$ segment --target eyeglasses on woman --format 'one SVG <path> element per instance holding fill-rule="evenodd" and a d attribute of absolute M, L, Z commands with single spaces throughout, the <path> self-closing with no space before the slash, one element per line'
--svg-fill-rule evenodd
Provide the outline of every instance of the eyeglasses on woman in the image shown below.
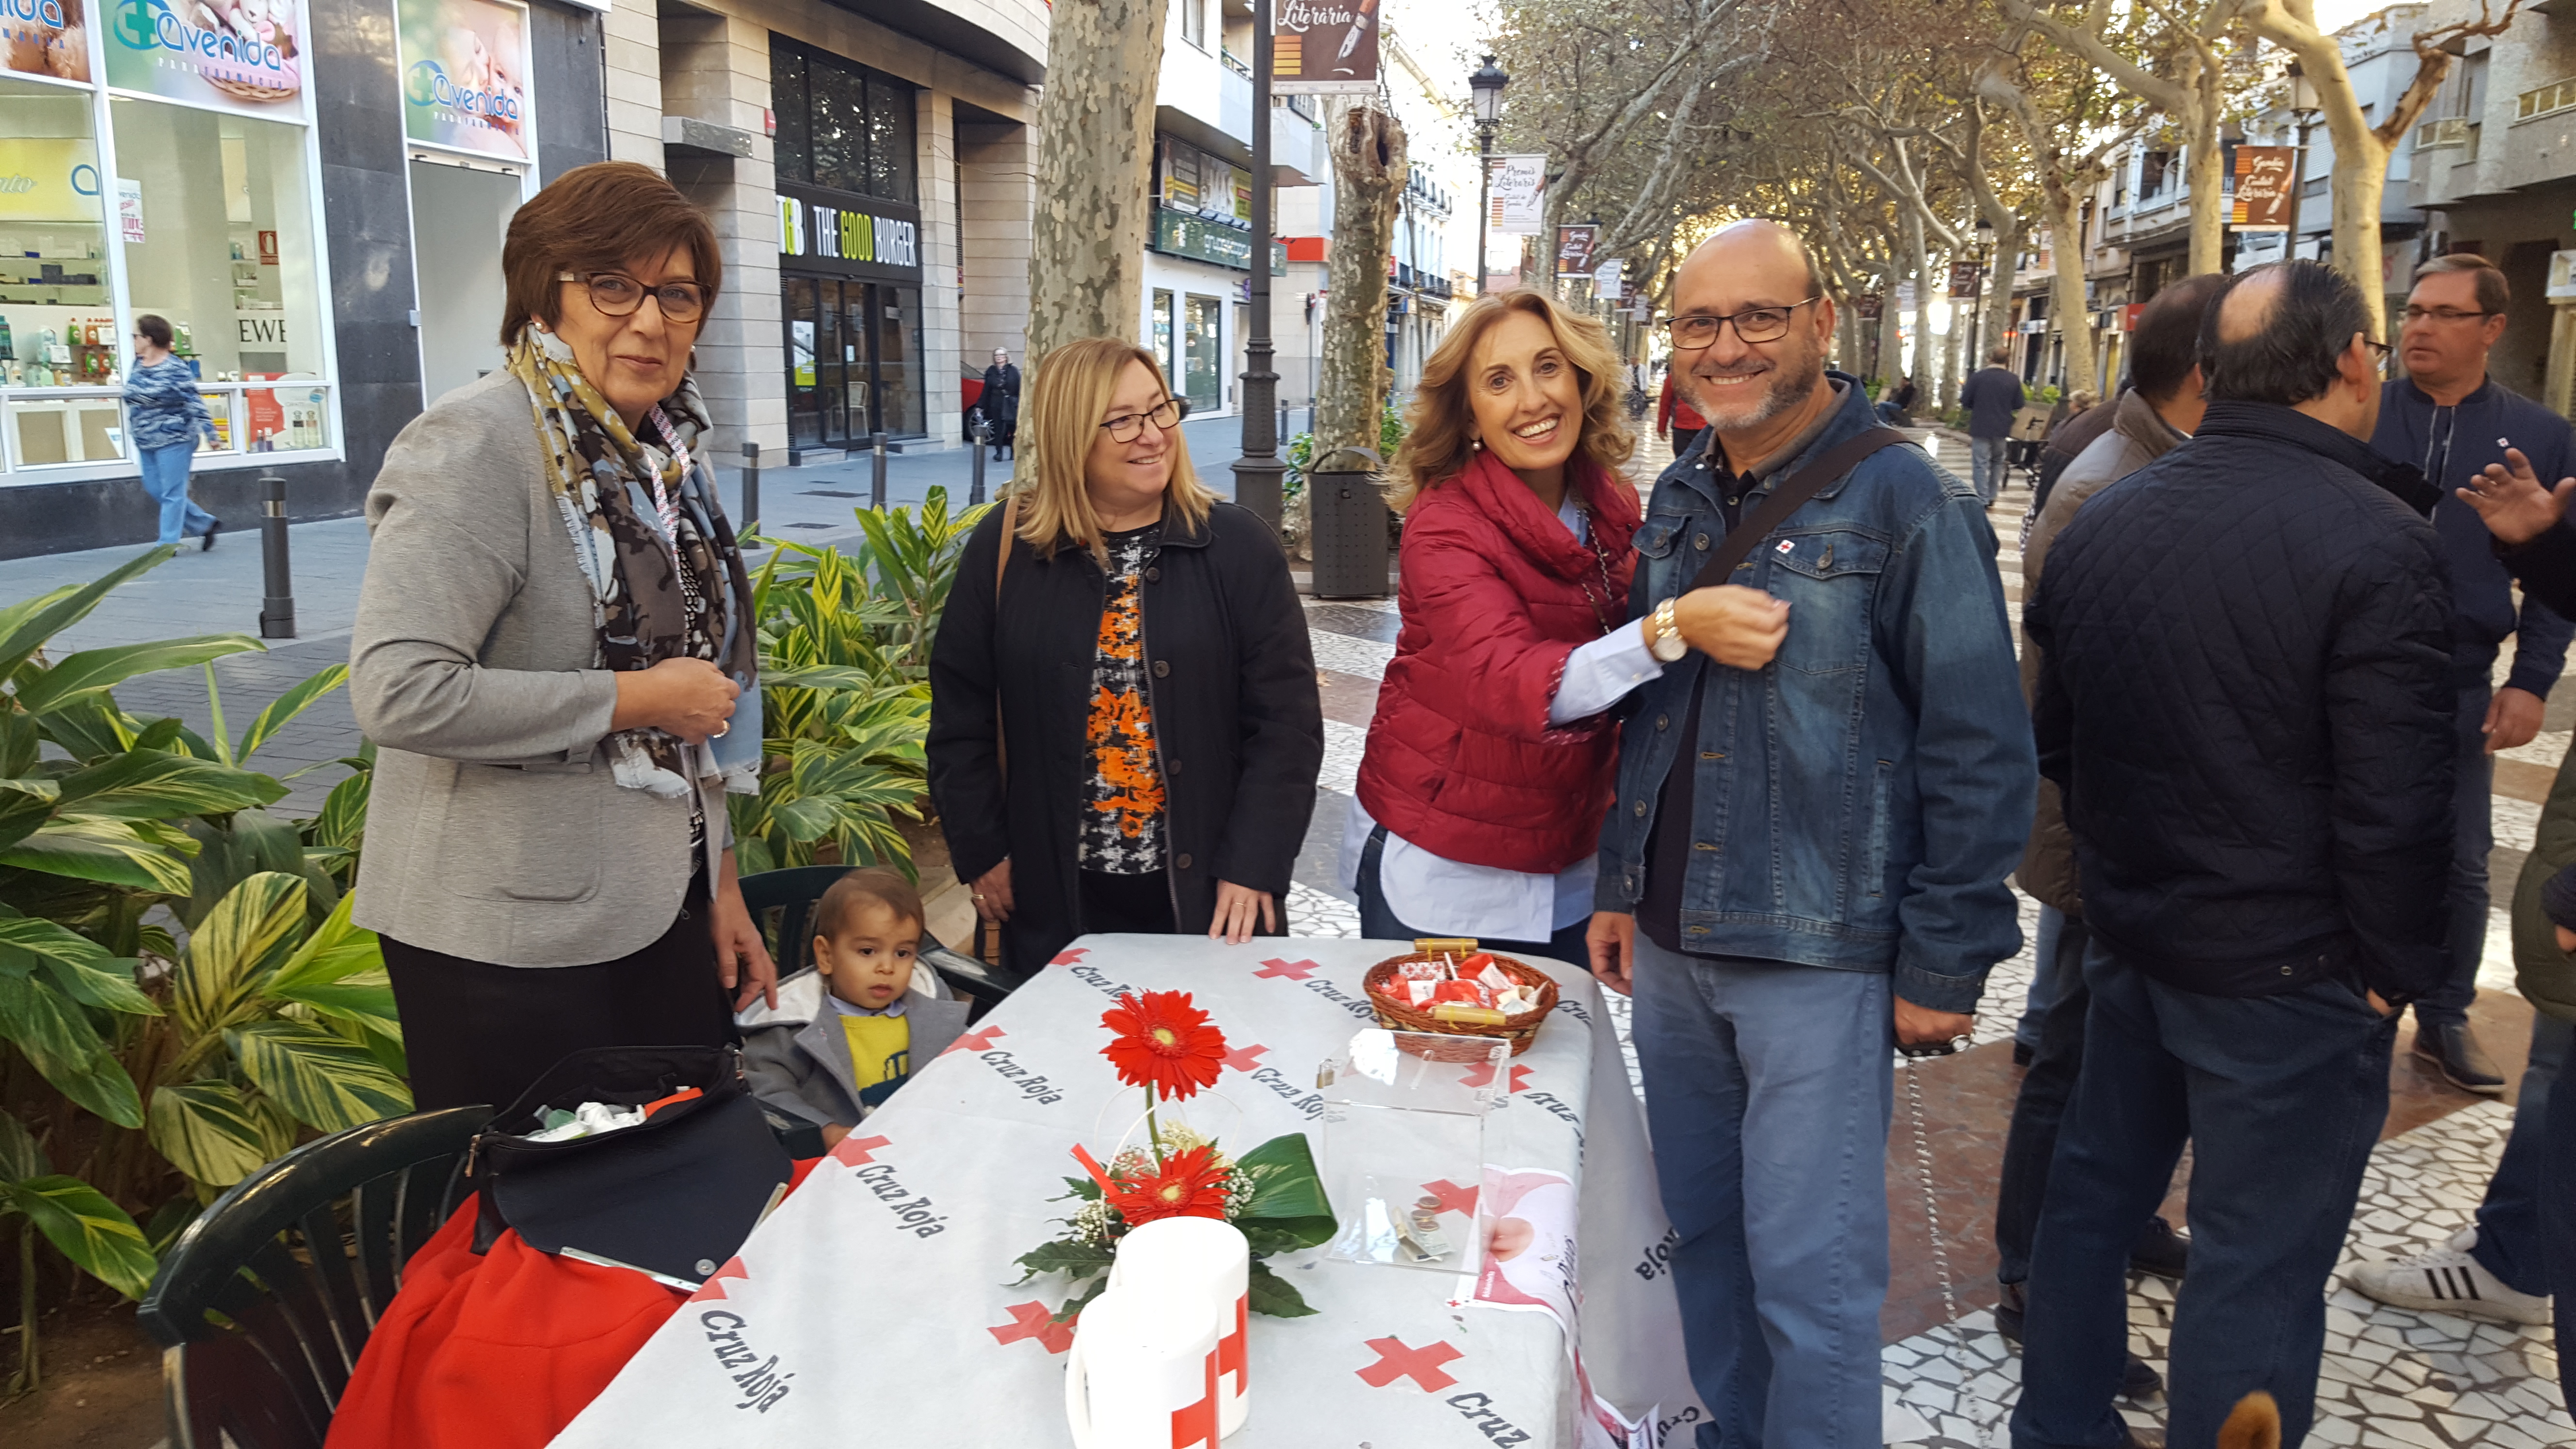
<path fill-rule="evenodd" d="M 605 316 L 620 317 L 636 313 L 646 295 L 653 296 L 665 321 L 680 323 L 696 322 L 705 308 L 706 290 L 694 282 L 668 282 L 649 288 L 636 279 L 617 272 L 604 271 L 585 273 L 562 271 L 557 280 L 584 285 L 592 306 Z"/>
<path fill-rule="evenodd" d="M 1164 402 L 1147 411 L 1114 416 L 1099 424 L 1117 442 L 1132 441 L 1139 435 L 1144 424 L 1149 421 L 1160 431 L 1169 431 L 1187 414 L 1186 400 L 1168 397 Z"/>

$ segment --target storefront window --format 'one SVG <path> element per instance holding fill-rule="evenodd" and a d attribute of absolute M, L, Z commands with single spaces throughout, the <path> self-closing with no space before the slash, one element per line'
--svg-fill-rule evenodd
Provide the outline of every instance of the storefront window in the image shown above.
<path fill-rule="evenodd" d="M 916 202 L 916 86 L 773 36 L 772 75 L 776 173 L 780 179 L 912 204 Z"/>
<path fill-rule="evenodd" d="M 0 191 L 0 381 L 14 389 L 70 389 L 107 386 L 118 368 L 117 329 L 108 285 L 104 201 L 94 137 L 92 99 L 84 90 L 0 79 L 0 174 L 14 179 Z M 121 458 L 120 421 L 113 395 L 89 396 L 58 392 L 48 396 L 12 396 L 5 426 L 9 451 L 21 467 Z"/>
<path fill-rule="evenodd" d="M 1193 413 L 1202 414 L 1215 410 L 1219 406 L 1220 326 L 1221 303 L 1213 298 L 1190 296 L 1186 299 L 1185 346 L 1183 389 Z"/>
<path fill-rule="evenodd" d="M 1175 347 L 1176 334 L 1173 295 L 1169 290 L 1156 289 L 1152 297 L 1152 349 L 1160 362 L 1168 383 L 1177 389 L 1180 372 Z"/>
<path fill-rule="evenodd" d="M 879 397 L 884 430 L 897 435 L 918 435 L 926 429 L 925 414 L 921 293 L 919 288 L 882 285 L 872 288 L 878 313 L 876 350 Z"/>

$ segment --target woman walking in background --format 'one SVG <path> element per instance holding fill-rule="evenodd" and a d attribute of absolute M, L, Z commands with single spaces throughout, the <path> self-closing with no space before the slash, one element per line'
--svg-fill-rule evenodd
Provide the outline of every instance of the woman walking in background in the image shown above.
<path fill-rule="evenodd" d="M 965 549 L 931 657 L 930 787 L 955 865 L 984 919 L 1001 923 L 1005 965 L 1033 972 L 1084 932 L 1202 933 L 1235 942 L 1285 929 L 1281 905 L 1313 808 L 1324 747 L 1319 693 L 1305 619 L 1276 536 L 1254 516 L 1198 483 L 1178 427 L 1182 413 L 1151 353 L 1112 337 L 1059 344 L 1035 368 L 1026 411 L 1033 446 L 1005 504 L 980 522 Z"/>
<path fill-rule="evenodd" d="M 1390 502 L 1405 513 L 1397 649 L 1384 677 L 1345 831 L 1344 868 L 1353 874 L 1367 939 L 1473 935 L 1497 950 L 1585 963 L 1599 828 L 1613 790 L 1618 730 L 1603 712 L 1662 667 L 1650 652 L 1655 627 L 1628 621 L 1639 512 L 1635 491 L 1620 474 L 1634 443 L 1618 412 L 1616 355 L 1599 323 L 1566 314 L 1540 292 L 1518 291 L 1478 300 L 1464 312 L 1426 364 L 1394 467 Z M 1659 423 L 1687 406 L 1668 382 Z M 1676 454 L 1689 443 L 1676 425 Z"/>
<path fill-rule="evenodd" d="M 189 499 L 188 490 L 192 460 L 201 436 L 209 445 L 216 440 L 212 421 L 199 392 L 195 371 L 171 352 L 173 328 L 161 315 L 145 314 L 137 317 L 132 339 L 136 362 L 123 388 L 131 436 L 140 466 L 143 486 L 159 505 L 159 544 L 175 545 L 191 534 L 202 536 L 201 549 L 211 549 L 222 522 Z"/>
<path fill-rule="evenodd" d="M 1015 437 L 1018 419 L 1021 372 L 1011 361 L 1008 350 L 996 348 L 992 355 L 993 361 L 983 374 L 983 389 L 978 403 L 989 426 L 993 461 L 1015 457 Z"/>
<path fill-rule="evenodd" d="M 748 575 L 705 468 L 692 464 L 709 423 L 688 360 L 722 278 L 714 228 L 664 177 L 634 162 L 605 162 L 569 169 L 513 214 L 503 250 L 506 366 L 443 397 L 398 435 L 365 503 L 373 538 L 351 650 L 351 697 L 359 725 L 380 747 L 353 918 L 382 937 L 418 1108 L 510 1103 L 567 1053 L 596 1046 L 723 1045 L 735 1039 L 733 1010 L 774 992 L 775 969 L 740 895 L 725 806 L 726 790 L 756 788 L 758 716 L 736 721 L 737 698 L 756 685 L 757 649 Z M 714 742 L 732 732 L 753 749 L 724 759 Z"/>

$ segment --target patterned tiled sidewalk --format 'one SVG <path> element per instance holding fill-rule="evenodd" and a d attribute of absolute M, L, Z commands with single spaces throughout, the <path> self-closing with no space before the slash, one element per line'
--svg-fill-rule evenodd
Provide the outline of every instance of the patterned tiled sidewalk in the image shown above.
<path fill-rule="evenodd" d="M 1966 1449 L 2004 1445 L 2020 1364 L 1993 1329 L 1993 1210 L 2002 1145 L 2019 1079 L 2008 1045 L 2030 978 L 2038 903 L 2021 896 L 2022 951 L 1993 971 L 1969 1052 L 1899 1070 L 1921 1072 L 1925 1134 L 1933 1145 L 1933 1190 L 1961 1317 L 1951 1325 L 1934 1265 L 1902 1076 L 1888 1161 L 1894 1278 L 1883 1322 L 1887 1441 Z M 2546 1329 L 2514 1329 L 2383 1308 L 2336 1284 L 2330 1302 L 2330 1333 L 2312 1442 L 2365 1449 L 2529 1449 L 2576 1441 L 2560 1408 L 2554 1355 Z M 2393 1069 L 2391 1117 L 2370 1169 L 2344 1262 L 2401 1256 L 2437 1244 L 2470 1220 L 2512 1117 L 2509 1107 L 2452 1091 L 2411 1059 L 2406 1028 Z M 1357 935 L 1357 913 L 1339 873 L 1340 831 L 1398 622 L 1393 602 L 1340 600 L 1307 605 L 1328 722 L 1322 792 L 1289 904 L 1299 934 Z M 2560 691 L 2543 736 L 2498 762 L 2494 894 L 2508 898 L 2554 769 L 2576 735 L 2576 691 Z M 2513 994 L 2504 914 L 2495 911 L 2475 1021 L 2483 1040 L 2518 1071 L 2530 1010 Z M 2132 1347 L 2162 1369 L 2173 1306 L 2172 1290 L 2159 1280 L 2139 1279 L 2131 1295 Z M 2021 587 L 2016 539 L 2029 490 L 2017 482 L 1994 509 L 2009 611 L 2018 622 Z M 2122 1406 L 2135 1423 L 2161 1423 L 2163 1399 Z M 2167 1211 L 2180 1222 L 2188 1176 L 2187 1159 Z M 1652 444 L 1639 470 L 1648 479 L 1670 456 Z M 1964 442 L 1945 435 L 1944 461 L 1964 463 Z M 1624 1045 L 1628 1019 L 1626 998 L 1610 999 Z"/>

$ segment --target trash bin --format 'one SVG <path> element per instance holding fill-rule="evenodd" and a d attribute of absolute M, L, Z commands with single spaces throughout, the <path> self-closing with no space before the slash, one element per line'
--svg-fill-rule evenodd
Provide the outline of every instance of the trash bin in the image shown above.
<path fill-rule="evenodd" d="M 1377 452 L 1364 448 L 1338 449 L 1319 458 L 1308 474 L 1313 596 L 1320 598 L 1385 598 L 1388 593 L 1388 511 L 1377 479 L 1384 465 Z"/>

